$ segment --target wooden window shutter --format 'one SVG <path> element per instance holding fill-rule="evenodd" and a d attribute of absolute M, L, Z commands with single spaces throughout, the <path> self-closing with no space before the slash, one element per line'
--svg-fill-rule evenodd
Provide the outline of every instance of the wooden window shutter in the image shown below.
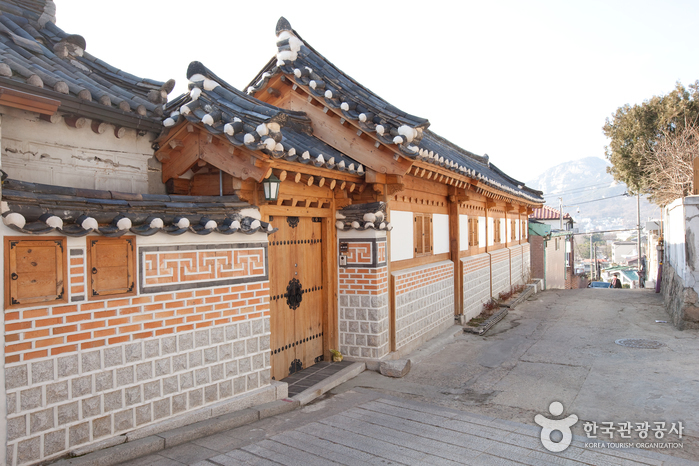
<path fill-rule="evenodd" d="M 414 214 L 414 248 L 416 256 L 424 253 L 423 244 L 423 216 L 420 214 Z"/>
<path fill-rule="evenodd" d="M 135 273 L 135 238 L 130 236 L 125 238 L 88 238 L 88 274 L 91 278 L 90 297 L 96 299 L 105 296 L 123 295 L 135 293 L 134 279 Z"/>
<path fill-rule="evenodd" d="M 426 215 L 423 217 L 424 221 L 424 253 L 432 253 L 433 249 L 432 240 L 433 235 L 432 228 L 432 215 Z"/>
<path fill-rule="evenodd" d="M 65 244 L 65 238 L 34 240 L 6 237 L 5 246 L 5 265 L 6 307 L 26 305 L 47 302 L 66 302 L 65 281 L 67 274 L 67 264 Z"/>

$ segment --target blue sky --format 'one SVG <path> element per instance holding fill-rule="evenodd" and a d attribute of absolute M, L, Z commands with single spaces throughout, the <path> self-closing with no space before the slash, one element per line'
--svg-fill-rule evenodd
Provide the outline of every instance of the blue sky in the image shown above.
<path fill-rule="evenodd" d="M 678 80 L 687 85 L 699 79 L 696 41 L 699 13 L 699 1 L 495 1 L 309 2 L 211 0 L 201 1 L 121 0 L 106 9 L 104 3 L 91 0 L 57 0 L 57 25 L 67 32 L 84 36 L 90 53 L 133 74 L 160 80 L 177 79 L 178 85 L 171 98 L 186 89 L 186 68 L 193 59 L 202 62 L 220 77 L 242 90 L 276 52 L 274 30 L 278 17 L 285 16 L 302 38 L 346 73 L 402 110 L 430 120 L 432 131 L 473 152 L 490 155 L 490 160 L 510 175 L 525 181 L 562 162 L 590 156 L 603 157 L 606 140 L 600 127 L 621 104 L 634 103 L 671 91 Z"/>

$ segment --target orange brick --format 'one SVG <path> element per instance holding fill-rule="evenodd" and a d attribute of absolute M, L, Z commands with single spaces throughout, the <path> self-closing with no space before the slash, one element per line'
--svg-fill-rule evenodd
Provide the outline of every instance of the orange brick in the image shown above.
<path fill-rule="evenodd" d="M 39 350 L 41 351 L 37 351 L 26 353 L 22 356 L 25 361 L 32 359 L 49 356 L 48 355 L 48 350 Z"/>
<path fill-rule="evenodd" d="M 163 322 L 161 321 L 157 321 L 153 322 L 149 322 L 144 324 L 143 327 L 145 329 L 150 329 L 159 328 L 163 326 Z"/>
<path fill-rule="evenodd" d="M 230 322 L 230 319 L 226 318 L 222 318 L 224 319 L 219 319 L 214 321 L 214 325 L 224 325 Z"/>
<path fill-rule="evenodd" d="M 128 336 L 123 336 L 115 337 L 108 339 L 108 343 L 111 345 L 112 344 L 116 344 L 124 342 L 130 341 L 130 336 L 126 335 Z"/>
<path fill-rule="evenodd" d="M 64 323 L 63 322 L 63 318 L 61 317 L 56 317 L 52 318 L 35 321 L 35 327 L 40 327 L 56 325 Z"/>
<path fill-rule="evenodd" d="M 232 308 L 241 307 L 245 306 L 246 302 L 243 300 L 239 300 L 241 301 L 236 301 L 228 303 Z"/>
<path fill-rule="evenodd" d="M 80 310 L 83 311 L 88 311 L 98 309 L 102 309 L 106 306 L 104 301 L 96 301 L 98 302 L 87 303 L 80 305 Z"/>
<path fill-rule="evenodd" d="M 133 339 L 140 339 L 149 338 L 153 337 L 153 331 L 146 331 L 148 332 L 137 333 L 133 335 Z"/>
<path fill-rule="evenodd" d="M 142 296 L 140 297 L 132 298 L 131 300 L 132 304 L 136 305 L 137 304 L 142 304 L 151 303 L 152 301 L 152 297 L 150 296 Z"/>
<path fill-rule="evenodd" d="M 154 301 L 159 302 L 172 300 L 173 299 L 173 295 L 170 293 L 171 294 L 166 294 L 155 296 L 155 297 Z"/>
<path fill-rule="evenodd" d="M 82 265 L 84 262 L 83 258 L 78 258 L 74 257 L 70 259 L 70 264 L 71 266 Z"/>
<path fill-rule="evenodd" d="M 166 334 L 170 334 L 174 333 L 174 328 L 165 328 L 157 330 L 156 329 L 155 335 L 158 336 Z"/>
<path fill-rule="evenodd" d="M 247 303 L 247 304 L 252 305 L 258 304 L 262 303 L 262 300 L 259 298 L 255 298 L 257 299 L 249 299 Z"/>
<path fill-rule="evenodd" d="M 206 321 L 195 324 L 197 329 L 198 328 L 204 328 L 212 326 L 213 322 L 209 321 Z"/>
<path fill-rule="evenodd" d="M 126 317 L 122 317 L 120 318 L 111 319 L 107 322 L 109 326 L 116 326 L 128 323 L 130 322 L 130 318 Z"/>
<path fill-rule="evenodd" d="M 226 310 L 231 308 L 230 303 L 224 302 L 223 303 L 219 303 L 214 305 L 213 308 L 214 309 L 218 311 Z"/>
<path fill-rule="evenodd" d="M 63 306 L 53 307 L 51 311 L 52 315 L 56 315 L 70 313 L 77 312 L 78 310 L 78 306 L 76 305 L 66 305 L 68 306 Z"/>
<path fill-rule="evenodd" d="M 49 313 L 47 308 L 42 308 L 44 309 L 39 309 L 29 310 L 23 311 L 22 315 L 23 319 L 30 319 L 47 316 Z"/>
<path fill-rule="evenodd" d="M 109 310 L 105 311 L 99 311 L 94 313 L 94 318 L 97 319 L 105 319 L 107 318 L 116 316 L 117 312 L 116 310 Z"/>
<path fill-rule="evenodd" d="M 237 316 L 233 316 L 230 318 L 232 323 L 233 322 L 247 319 L 245 315 L 239 315 Z"/>
<path fill-rule="evenodd" d="M 247 290 L 245 285 L 239 285 L 237 286 L 233 286 L 230 288 L 230 292 L 232 293 L 236 293 Z"/>
<path fill-rule="evenodd" d="M 252 313 L 247 315 L 248 319 L 252 319 L 257 318 L 262 316 L 262 313 Z"/>
<path fill-rule="evenodd" d="M 107 302 L 107 307 L 117 307 L 128 306 L 131 304 L 130 299 L 114 299 L 116 300 L 111 300 Z"/>
<path fill-rule="evenodd" d="M 166 303 L 165 307 L 166 309 L 179 308 L 184 306 L 184 301 L 174 301 L 172 302 Z"/>
<path fill-rule="evenodd" d="M 212 291 L 213 290 L 208 289 L 204 289 L 202 290 L 196 290 L 195 295 L 195 296 L 199 297 L 200 296 L 207 296 L 211 295 Z"/>
<path fill-rule="evenodd" d="M 107 329 L 99 330 L 98 330 L 94 332 L 94 336 L 95 338 L 99 338 L 116 334 L 116 329 L 112 328 Z"/>
<path fill-rule="evenodd" d="M 70 274 L 74 276 L 77 275 L 83 275 L 84 271 L 84 268 L 81 266 L 70 267 Z"/>
<path fill-rule="evenodd" d="M 256 283 L 258 284 L 248 284 L 247 287 L 248 290 L 257 290 L 262 288 L 262 284 L 260 283 Z"/>
<path fill-rule="evenodd" d="M 204 300 L 201 298 L 197 298 L 199 299 L 193 299 L 187 300 L 186 305 L 189 306 L 194 306 L 203 304 Z"/>
<path fill-rule="evenodd" d="M 186 322 L 193 322 L 202 321 L 203 319 L 203 315 L 199 314 L 194 314 L 196 315 L 191 315 L 186 318 Z"/>
<path fill-rule="evenodd" d="M 53 337 L 55 338 L 50 338 L 36 341 L 34 344 L 36 348 L 40 348 L 44 347 L 57 345 L 62 344 L 65 342 L 63 337 Z"/>
<path fill-rule="evenodd" d="M 16 320 L 18 320 L 20 315 L 19 312 L 7 312 L 5 315 L 5 321 Z"/>
<path fill-rule="evenodd" d="M 153 320 L 153 314 L 149 313 L 145 314 L 137 315 L 131 317 L 131 321 L 134 323 L 139 322 L 149 321 Z"/>
<path fill-rule="evenodd" d="M 19 322 L 10 324 L 6 324 L 5 327 L 6 331 L 9 332 L 20 330 L 28 329 L 32 327 L 32 323 L 27 321 L 21 321 L 23 322 Z"/>
<path fill-rule="evenodd" d="M 67 336 L 67 341 L 70 342 L 74 342 L 84 340 L 91 338 L 91 334 L 90 332 L 87 332 L 83 333 L 71 335 Z"/>
<path fill-rule="evenodd" d="M 81 349 L 86 349 L 104 346 L 106 341 L 102 340 L 95 340 L 97 341 L 92 341 L 83 343 L 80 345 Z"/>
<path fill-rule="evenodd" d="M 136 306 L 132 307 L 127 307 L 119 309 L 118 312 L 119 315 L 127 315 L 140 313 L 142 309 L 141 308 L 140 306 Z"/>
<path fill-rule="evenodd" d="M 137 332 L 138 331 L 142 329 L 142 327 L 139 323 L 135 325 L 130 325 L 124 326 L 119 328 L 119 332 L 120 334 Z"/>
<path fill-rule="evenodd" d="M 66 323 L 70 323 L 88 320 L 92 320 L 92 314 L 90 313 L 80 313 L 82 314 L 70 315 L 65 317 L 65 319 Z"/>
<path fill-rule="evenodd" d="M 222 316 L 227 316 L 236 315 L 238 314 L 238 310 L 236 309 L 228 309 L 230 310 L 226 310 L 222 311 Z"/>
<path fill-rule="evenodd" d="M 80 325 L 80 329 L 81 331 L 93 329 L 97 328 L 101 328 L 105 327 L 105 321 L 94 321 L 92 322 L 84 323 Z"/>
<path fill-rule="evenodd" d="M 57 347 L 50 350 L 51 351 L 51 355 L 63 354 L 64 353 L 77 351 L 77 345 L 66 345 L 68 346 Z"/>
<path fill-rule="evenodd" d="M 160 312 L 157 312 L 153 314 L 155 320 L 161 320 L 172 317 L 175 315 L 175 311 L 164 311 Z"/>
<path fill-rule="evenodd" d="M 160 310 L 164 309 L 164 304 L 160 303 L 161 304 L 155 304 L 147 305 L 143 307 L 144 311 L 149 311 Z"/>
<path fill-rule="evenodd" d="M 20 339 L 20 334 L 14 334 L 10 335 L 6 335 L 5 338 L 5 342 L 12 342 L 19 341 Z"/>
<path fill-rule="evenodd" d="M 190 325 L 184 325 L 176 328 L 177 332 L 181 332 L 195 329 L 193 324 L 188 324 Z"/>
<path fill-rule="evenodd" d="M 180 317 L 182 318 L 179 318 L 169 319 L 165 321 L 165 325 L 167 326 L 171 326 L 178 325 L 184 322 L 184 318 Z"/>
<path fill-rule="evenodd" d="M 214 288 L 213 293 L 217 295 L 220 295 L 228 293 L 231 289 L 231 287 L 221 287 L 217 288 Z"/>
<path fill-rule="evenodd" d="M 29 342 L 24 342 L 26 343 L 22 343 L 14 345 L 9 345 L 5 347 L 5 351 L 6 353 L 10 353 L 24 351 L 28 350 L 32 348 L 32 344 Z"/>
<path fill-rule="evenodd" d="M 245 299 L 252 298 L 256 295 L 255 294 L 254 292 L 247 292 L 245 293 L 241 293 L 240 295 L 241 299 Z"/>
<path fill-rule="evenodd" d="M 207 298 L 205 298 L 205 302 L 208 304 L 209 303 L 213 303 L 220 302 L 221 300 L 221 296 L 215 295 L 217 296 L 211 296 Z"/>
<path fill-rule="evenodd" d="M 77 325 L 68 325 L 70 326 L 54 327 L 52 330 L 53 334 L 56 335 L 73 332 L 77 331 Z"/>
<path fill-rule="evenodd" d="M 216 318 L 220 318 L 221 317 L 221 313 L 220 311 L 218 312 L 211 312 L 204 315 L 204 318 L 207 320 L 212 320 Z"/>
<path fill-rule="evenodd" d="M 20 360 L 20 355 L 12 355 L 10 356 L 6 356 L 5 360 L 6 364 L 10 364 L 15 362 L 19 362 Z"/>
<path fill-rule="evenodd" d="M 191 308 L 184 308 L 173 311 L 177 314 L 175 315 L 181 315 L 194 314 L 195 310 Z"/>
<path fill-rule="evenodd" d="M 176 293 L 175 299 L 179 299 L 177 300 L 183 299 L 190 298 L 194 296 L 193 292 L 192 291 L 188 291 L 186 292 L 182 292 Z"/>

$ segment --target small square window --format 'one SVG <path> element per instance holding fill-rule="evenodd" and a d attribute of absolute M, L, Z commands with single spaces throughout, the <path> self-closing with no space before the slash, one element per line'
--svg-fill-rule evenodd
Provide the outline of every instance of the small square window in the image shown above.
<path fill-rule="evenodd" d="M 89 237 L 88 242 L 88 273 L 90 277 L 90 288 L 89 295 L 91 299 L 99 299 L 103 297 L 113 297 L 123 295 L 135 294 L 135 237 L 108 238 L 98 237 Z"/>
<path fill-rule="evenodd" d="M 47 237 L 40 239 L 28 239 L 24 237 L 5 237 L 5 307 L 12 307 L 25 306 L 38 303 L 67 302 L 65 290 L 65 283 L 67 275 L 67 264 L 65 242 L 65 237 Z"/>

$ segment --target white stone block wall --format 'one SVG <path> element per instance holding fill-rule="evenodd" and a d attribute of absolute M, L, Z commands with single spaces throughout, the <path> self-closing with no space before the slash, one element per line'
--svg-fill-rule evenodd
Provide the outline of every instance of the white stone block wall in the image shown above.
<path fill-rule="evenodd" d="M 388 354 L 390 350 L 389 345 L 389 319 L 388 294 L 384 293 L 377 296 L 340 294 L 339 303 L 340 350 L 343 355 L 365 359 L 379 359 Z"/>
<path fill-rule="evenodd" d="M 512 286 L 524 284 L 523 262 L 522 247 L 521 245 L 509 247 L 510 253 L 511 282 Z"/>
<path fill-rule="evenodd" d="M 454 322 L 454 267 L 452 261 L 443 261 L 438 263 L 399 271 L 392 273 L 395 286 L 395 309 L 396 347 L 397 351 L 431 331 Z"/>
<path fill-rule="evenodd" d="M 461 258 L 463 269 L 463 296 L 464 318 L 467 321 L 479 315 L 483 309 L 483 304 L 487 302 L 491 299 L 490 288 L 490 255 L 485 253 L 483 254 Z"/>
<path fill-rule="evenodd" d="M 531 279 L 531 262 L 530 243 L 525 243 L 521 245 L 522 247 L 522 265 L 523 275 L 525 282 Z"/>
<path fill-rule="evenodd" d="M 506 248 L 489 253 L 491 257 L 491 269 L 492 291 L 492 295 L 496 297 L 502 292 L 506 292 L 510 290 L 511 285 L 510 280 L 510 259 L 509 255 L 510 251 Z"/>

